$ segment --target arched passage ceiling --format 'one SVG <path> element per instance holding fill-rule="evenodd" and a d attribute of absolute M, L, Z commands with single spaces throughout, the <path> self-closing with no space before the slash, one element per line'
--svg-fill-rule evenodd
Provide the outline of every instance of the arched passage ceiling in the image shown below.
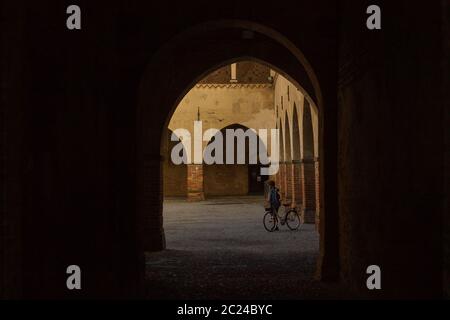
<path fill-rule="evenodd" d="M 296 55 L 278 41 L 266 35 L 256 31 L 249 32 L 245 25 L 233 25 L 219 28 L 217 24 L 208 24 L 189 30 L 178 36 L 168 43 L 152 58 L 141 83 L 139 119 L 144 127 L 152 127 L 156 126 L 163 130 L 179 102 L 192 86 L 208 73 L 222 66 L 238 60 L 253 59 L 267 64 L 277 71 L 282 73 L 301 88 L 301 90 L 320 106 L 320 90 L 314 75 L 311 80 L 312 69 L 305 60 L 303 64 Z M 149 88 L 154 92 L 165 92 L 164 96 L 149 96 Z M 283 70 L 288 70 L 289 74 L 285 74 Z M 144 115 L 149 112 L 153 113 L 150 115 Z"/>

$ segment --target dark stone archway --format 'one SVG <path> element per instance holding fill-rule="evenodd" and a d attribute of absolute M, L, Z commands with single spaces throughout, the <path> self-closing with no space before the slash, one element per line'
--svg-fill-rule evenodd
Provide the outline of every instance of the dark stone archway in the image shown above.
<path fill-rule="evenodd" d="M 44 3 L 3 0 L 0 5 L 2 27 L 0 115 L 1 127 L 0 163 L 2 200 L 0 211 L 0 296 L 7 298 L 121 298 L 144 297 L 144 249 L 160 249 L 164 246 L 160 215 L 162 202 L 160 140 L 165 122 L 177 101 L 205 72 L 241 58 L 251 57 L 268 63 L 287 73 L 308 92 L 320 110 L 320 151 L 321 273 L 321 279 L 338 278 L 365 296 L 388 298 L 436 298 L 448 291 L 449 274 L 446 269 L 443 285 L 443 253 L 448 270 L 448 217 L 442 227 L 443 214 L 448 215 L 448 155 L 443 149 L 448 146 L 448 89 L 448 6 L 444 0 L 417 7 L 406 1 L 379 1 L 383 8 L 382 31 L 364 28 L 368 1 L 334 0 L 268 2 L 261 6 L 261 1 L 179 2 L 176 7 L 170 2 L 109 0 L 107 5 L 101 2 L 83 2 L 83 28 L 80 32 L 67 30 L 64 24 L 65 2 Z M 380 264 L 383 272 L 382 290 L 368 292 L 365 282 L 367 264 Z M 74 263 L 82 266 L 83 290 L 76 292 L 66 289 L 66 267 Z M 314 69 L 314 77 L 302 58 L 301 51 Z M 223 19 L 237 19 L 226 23 L 204 24 Z M 443 249 L 443 230 L 447 241 Z"/>
<path fill-rule="evenodd" d="M 282 35 L 257 23 L 237 20 L 225 20 L 204 24 L 185 31 L 168 43 L 151 59 L 141 82 L 139 106 L 137 117 L 138 125 L 138 223 L 140 230 L 138 237 L 144 251 L 162 250 L 165 246 L 162 219 L 161 196 L 155 199 L 155 194 L 161 194 L 156 190 L 161 190 L 161 178 L 155 174 L 160 168 L 160 155 L 157 151 L 160 147 L 161 135 L 178 103 L 196 82 L 214 69 L 241 59 L 253 59 L 269 65 L 285 76 L 317 104 L 319 110 L 319 145 L 322 151 L 325 144 L 327 151 L 322 153 L 321 166 L 323 210 L 321 210 L 321 251 L 318 276 L 322 279 L 336 279 L 338 272 L 338 217 L 336 205 L 336 160 L 335 156 L 336 142 L 334 131 L 336 118 L 332 115 L 335 109 L 335 87 L 326 82 L 319 84 L 317 75 L 299 49 Z M 334 74 L 330 71 L 331 75 L 322 75 L 325 79 L 333 78 Z M 251 38 L 242 35 L 250 32 Z M 176 54 L 180 52 L 189 53 L 184 55 Z M 330 117 L 322 116 L 329 112 Z M 147 217 L 149 212 L 153 213 L 151 217 Z"/>

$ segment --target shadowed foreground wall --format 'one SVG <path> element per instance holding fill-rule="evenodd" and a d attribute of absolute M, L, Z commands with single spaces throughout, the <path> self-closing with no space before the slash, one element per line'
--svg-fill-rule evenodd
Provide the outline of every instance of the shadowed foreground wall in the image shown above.
<path fill-rule="evenodd" d="M 342 20 L 340 35 L 339 71 L 338 160 L 340 228 L 341 277 L 360 292 L 365 292 L 366 267 L 371 264 L 380 265 L 382 272 L 382 290 L 371 295 L 386 297 L 430 298 L 441 296 L 442 272 L 442 239 L 443 187 L 441 183 L 443 174 L 443 107 L 440 87 L 441 29 L 435 20 L 440 14 L 440 8 L 437 4 L 415 7 L 406 2 L 382 3 L 382 31 L 371 31 L 357 27 L 365 24 L 365 17 L 357 13 L 363 11 L 368 2 L 357 5 L 352 1 L 341 1 L 341 11 L 347 18 Z"/>
<path fill-rule="evenodd" d="M 142 296 L 144 267 L 143 254 L 144 248 L 164 246 L 162 229 L 154 234 L 144 233 L 144 224 L 158 225 L 158 221 L 151 220 L 151 214 L 138 224 L 136 194 L 138 184 L 136 158 L 137 109 L 139 87 L 150 58 L 166 43 L 184 30 L 209 20 L 238 19 L 254 21 L 272 26 L 296 43 L 311 43 L 305 54 L 312 57 L 319 73 L 323 73 L 322 86 L 326 87 L 328 100 L 332 103 L 334 76 L 324 76 L 332 69 L 329 57 L 333 53 L 324 49 L 336 40 L 328 36 L 334 29 L 317 29 L 312 26 L 325 21 L 333 22 L 334 8 L 321 4 L 306 5 L 291 1 L 283 8 L 278 5 L 262 6 L 255 2 L 232 1 L 221 3 L 179 3 L 176 11 L 171 3 L 137 2 L 127 3 L 112 0 L 106 3 L 82 1 L 82 31 L 69 31 L 65 24 L 67 3 L 1 2 L 1 57 L 2 113 L 5 117 L 2 135 L 7 140 L 2 146 L 3 172 L 7 172 L 7 177 L 2 176 L 2 196 L 1 225 L 5 231 L 0 234 L 1 295 L 10 298 L 128 298 Z M 149 159 L 144 176 L 148 197 L 144 200 L 152 203 L 155 212 L 162 212 L 162 187 L 160 143 L 161 132 L 155 126 L 153 134 L 158 143 L 145 157 Z M 82 269 L 83 291 L 68 291 L 66 287 L 66 267 L 77 263 Z M 306 14 L 299 24 L 292 24 L 300 17 L 289 8 L 299 5 L 299 12 L 307 12 L 306 8 L 318 13 L 315 17 Z M 169 116 L 166 106 L 152 106 L 155 117 Z M 312 31 L 300 38 L 293 26 Z M 157 79 L 162 83 L 176 83 L 176 77 Z M 185 69 L 172 70 L 168 67 L 168 74 L 182 74 Z M 207 52 L 211 56 L 222 54 L 222 50 Z M 279 9 L 290 16 L 272 14 Z M 194 78 L 207 70 L 197 69 Z M 188 52 L 180 52 L 180 56 L 172 59 L 183 58 Z M 183 92 L 162 92 L 172 96 Z M 314 39 L 331 39 L 322 42 Z"/>
<path fill-rule="evenodd" d="M 445 147 L 444 166 L 445 174 L 443 175 L 444 193 L 445 198 L 444 209 L 444 241 L 443 245 L 444 259 L 444 274 L 443 289 L 447 299 L 450 299 L 450 218 L 449 197 L 450 175 L 450 126 L 446 125 L 446 124 L 450 123 L 450 79 L 449 75 L 450 71 L 450 41 L 447 40 L 450 39 L 450 1 L 446 0 L 442 0 L 442 18 L 443 32 L 442 43 L 444 54 L 441 60 L 441 74 L 443 81 L 442 88 L 444 95 L 444 115 L 443 120 L 444 126 L 443 134 L 445 142 L 444 147 Z"/>

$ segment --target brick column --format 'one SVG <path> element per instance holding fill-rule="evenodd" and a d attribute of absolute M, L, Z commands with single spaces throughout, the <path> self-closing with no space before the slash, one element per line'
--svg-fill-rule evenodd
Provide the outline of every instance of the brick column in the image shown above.
<path fill-rule="evenodd" d="M 291 179 L 290 180 L 289 169 L 289 163 L 285 162 L 284 165 L 284 194 L 283 201 L 284 203 L 288 203 L 290 200 L 290 183 L 289 183 Z"/>
<path fill-rule="evenodd" d="M 187 164 L 187 200 L 192 202 L 205 200 L 204 189 L 204 185 L 203 164 Z"/>
<path fill-rule="evenodd" d="M 283 196 L 282 194 L 283 200 L 282 198 L 283 203 L 289 201 L 289 182 L 287 181 L 291 180 L 289 178 L 289 172 L 288 168 L 289 164 L 286 162 L 284 162 L 283 165 Z"/>
<path fill-rule="evenodd" d="M 315 224 L 316 231 L 319 232 L 320 228 L 319 229 L 320 223 L 320 187 L 319 168 L 319 159 L 315 157 L 315 185 L 316 205 Z"/>
<path fill-rule="evenodd" d="M 284 198 L 284 190 L 285 172 L 283 162 L 280 162 L 279 165 L 279 169 L 277 182 L 277 186 L 279 189 L 281 197 Z"/>
<path fill-rule="evenodd" d="M 286 176 L 286 180 L 285 184 L 286 188 L 284 203 L 292 205 L 293 193 L 293 163 L 289 162 L 285 164 L 286 170 L 285 168 Z"/>
<path fill-rule="evenodd" d="M 301 161 L 297 160 L 293 160 L 292 163 L 292 171 L 293 179 L 292 183 L 293 187 L 292 196 L 293 205 L 298 208 L 301 208 L 303 204 L 303 194 L 302 190 L 303 182 L 302 184 L 301 165 Z"/>
<path fill-rule="evenodd" d="M 315 223 L 315 219 L 316 199 L 315 191 L 316 187 L 315 182 L 315 164 L 314 159 L 303 159 L 301 165 L 301 171 L 303 186 L 302 190 L 303 194 L 303 210 L 304 219 L 305 223 Z"/>

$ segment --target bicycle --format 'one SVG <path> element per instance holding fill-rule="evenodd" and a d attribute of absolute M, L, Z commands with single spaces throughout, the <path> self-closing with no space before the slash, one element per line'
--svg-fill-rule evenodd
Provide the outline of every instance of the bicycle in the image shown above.
<path fill-rule="evenodd" d="M 277 213 L 273 208 L 266 208 L 266 212 L 263 218 L 263 222 L 265 229 L 269 232 L 274 232 L 279 223 L 282 225 L 286 224 L 290 230 L 294 231 L 299 229 L 304 223 L 303 219 L 300 215 L 295 207 L 287 209 L 283 206 L 284 210 L 284 215 L 282 212 L 280 215 L 281 207 L 280 207 Z"/>

